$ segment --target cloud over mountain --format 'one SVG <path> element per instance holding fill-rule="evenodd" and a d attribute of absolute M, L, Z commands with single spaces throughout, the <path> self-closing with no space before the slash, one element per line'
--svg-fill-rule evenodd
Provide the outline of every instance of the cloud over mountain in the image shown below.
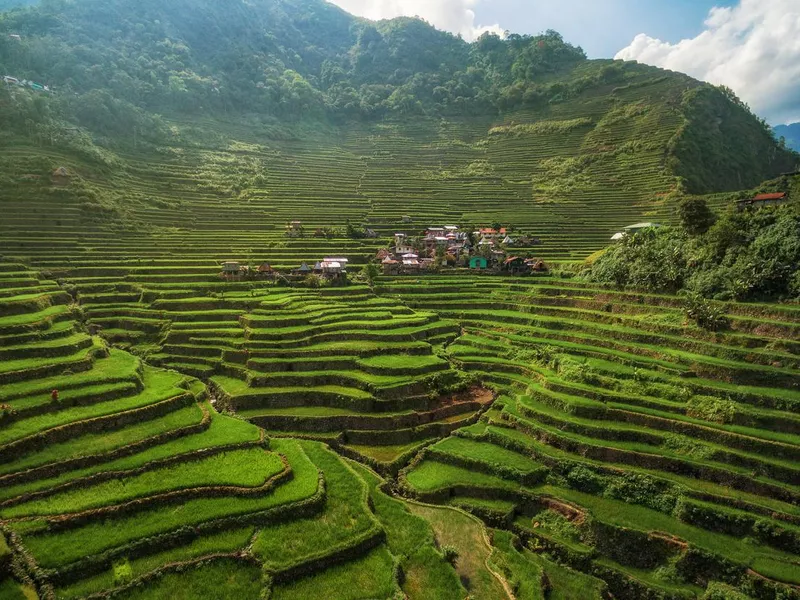
<path fill-rule="evenodd" d="M 481 0 L 330 0 L 335 4 L 353 14 L 375 20 L 392 18 L 400 16 L 418 16 L 426 20 L 438 28 L 457 34 L 461 34 L 467 41 L 472 41 L 486 31 L 491 31 L 501 34 L 503 30 L 498 24 L 488 25 L 477 24 L 475 13 L 473 9 Z"/>
<path fill-rule="evenodd" d="M 705 22 L 705 29 L 696 37 L 673 44 L 651 37 L 643 33 L 636 36 L 629 46 L 618 52 L 616 58 L 641 62 L 683 72 L 711 83 L 728 85 L 758 113 L 776 123 L 800 121 L 800 2 L 796 0 L 742 0 L 737 6 L 722 8 L 716 7 L 711 10 Z"/>

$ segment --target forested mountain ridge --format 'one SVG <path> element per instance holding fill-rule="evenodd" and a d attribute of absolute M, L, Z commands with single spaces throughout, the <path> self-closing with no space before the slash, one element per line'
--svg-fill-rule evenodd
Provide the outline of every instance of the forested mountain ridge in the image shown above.
<path fill-rule="evenodd" d="M 521 119 L 544 120 L 559 112 L 584 120 L 583 126 L 627 122 L 631 126 L 608 141 L 595 134 L 589 141 L 602 152 L 653 144 L 652 135 L 641 138 L 636 120 L 644 117 L 660 122 L 664 169 L 683 184 L 675 189 L 701 193 L 746 189 L 795 166 L 796 156 L 778 146 L 770 130 L 728 91 L 701 84 L 687 76 L 631 63 L 587 60 L 584 52 L 551 31 L 535 36 L 508 35 L 507 40 L 488 34 L 471 44 L 411 17 L 378 22 L 356 18 L 321 0 L 178 0 L 167 3 L 151 0 L 45 0 L 33 6 L 13 9 L 0 15 L 0 72 L 50 86 L 52 95 L 6 87 L 0 93 L 0 124 L 8 131 L 58 146 L 61 140 L 75 147 L 75 125 L 107 149 L 177 143 L 175 121 L 255 118 L 271 122 L 269 129 L 280 137 L 295 136 L 298 123 L 320 123 L 337 128 L 352 123 L 376 124 L 382 121 L 477 117 L 501 124 L 521 111 L 530 113 Z M 606 118 L 596 113 L 599 97 Z"/>

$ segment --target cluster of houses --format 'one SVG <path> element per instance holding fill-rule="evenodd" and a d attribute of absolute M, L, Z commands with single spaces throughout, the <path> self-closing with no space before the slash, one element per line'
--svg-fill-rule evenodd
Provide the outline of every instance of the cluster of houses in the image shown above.
<path fill-rule="evenodd" d="M 226 261 L 221 264 L 220 278 L 230 281 L 253 280 L 275 280 L 279 278 L 290 279 L 288 278 L 302 279 L 313 274 L 332 282 L 345 280 L 347 276 L 347 266 L 349 259 L 342 257 L 327 257 L 310 266 L 305 262 L 295 269 L 286 274 L 281 274 L 268 263 L 263 263 L 254 269 L 237 261 Z"/>
<path fill-rule="evenodd" d="M 26 87 L 32 89 L 36 91 L 47 92 L 51 92 L 50 88 L 46 85 L 41 84 L 28 80 L 20 80 L 11 76 L 7 75 L 3 77 L 3 82 L 8 86 L 14 85 L 20 87 Z"/>
<path fill-rule="evenodd" d="M 540 260 L 509 256 L 504 248 L 520 243 L 527 245 L 535 245 L 541 242 L 525 237 L 518 241 L 513 239 L 506 228 L 482 228 L 471 233 L 462 231 L 458 226 L 449 225 L 442 227 L 429 227 L 421 237 L 413 238 L 404 233 L 395 233 L 393 248 L 379 251 L 375 258 L 382 264 L 384 274 L 391 275 L 413 274 L 442 267 L 461 267 L 476 270 L 494 270 L 521 273 L 547 270 L 546 265 Z"/>

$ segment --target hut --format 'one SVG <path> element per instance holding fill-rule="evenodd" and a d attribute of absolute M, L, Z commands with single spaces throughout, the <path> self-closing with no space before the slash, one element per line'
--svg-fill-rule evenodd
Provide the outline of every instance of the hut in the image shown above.
<path fill-rule="evenodd" d="M 286 227 L 286 235 L 289 237 L 302 237 L 304 231 L 303 226 L 301 221 L 291 221 Z"/>
<path fill-rule="evenodd" d="M 238 261 L 224 261 L 221 266 L 221 275 L 226 278 L 238 277 L 243 271 L 243 268 Z"/>
<path fill-rule="evenodd" d="M 778 192 L 774 193 L 768 193 L 756 195 L 755 197 L 748 199 L 737 201 L 737 207 L 739 211 L 749 208 L 758 208 L 781 205 L 789 201 L 789 195 L 785 192 Z"/>
<path fill-rule="evenodd" d="M 509 257 L 503 261 L 502 266 L 502 270 L 509 273 L 516 273 L 514 274 L 524 273 L 529 271 L 529 267 L 523 258 L 519 257 Z"/>
<path fill-rule="evenodd" d="M 68 186 L 72 178 L 71 174 L 66 167 L 61 166 L 54 170 L 51 175 L 51 180 L 53 185 L 60 186 Z"/>
<path fill-rule="evenodd" d="M 528 266 L 532 272 L 539 273 L 545 273 L 549 272 L 549 268 L 544 261 L 540 259 L 535 258 L 533 259 L 529 259 L 525 261 Z"/>
<path fill-rule="evenodd" d="M 300 266 L 300 267 L 294 270 L 294 273 L 298 275 L 302 275 L 304 276 L 308 275 L 312 273 L 312 268 L 305 262 L 303 262 Z"/>
<path fill-rule="evenodd" d="M 471 256 L 469 262 L 469 268 L 476 270 L 484 270 L 488 268 L 488 258 L 481 256 Z"/>
<path fill-rule="evenodd" d="M 263 277 L 270 278 L 275 276 L 276 272 L 274 268 L 272 268 L 270 264 L 266 262 L 264 262 L 257 268 L 257 272 L 258 276 Z"/>
<path fill-rule="evenodd" d="M 383 269 L 384 275 L 395 275 L 399 273 L 400 269 L 400 262 L 392 258 L 387 256 L 381 262 Z"/>

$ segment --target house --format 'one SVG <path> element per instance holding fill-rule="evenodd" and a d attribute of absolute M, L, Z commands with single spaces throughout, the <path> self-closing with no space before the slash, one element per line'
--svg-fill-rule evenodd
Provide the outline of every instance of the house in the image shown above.
<path fill-rule="evenodd" d="M 415 249 L 411 243 L 407 235 L 403 233 L 395 233 L 395 252 L 398 256 L 402 256 L 404 254 L 413 253 Z"/>
<path fill-rule="evenodd" d="M 505 259 L 502 263 L 501 267 L 503 271 L 516 274 L 528 272 L 531 269 L 523 258 L 513 256 Z"/>
<path fill-rule="evenodd" d="M 643 222 L 632 225 L 622 228 L 625 232 L 632 235 L 640 232 L 646 229 L 653 228 L 659 228 L 662 226 L 657 223 L 647 222 Z"/>
<path fill-rule="evenodd" d="M 394 254 L 387 249 L 379 249 L 375 256 L 375 260 L 380 261 L 382 261 L 388 257 L 391 258 Z"/>
<path fill-rule="evenodd" d="M 469 268 L 476 270 L 484 270 L 488 268 L 488 258 L 481 256 L 472 256 L 469 261 Z"/>
<path fill-rule="evenodd" d="M 273 277 L 277 274 L 276 270 L 272 268 L 270 264 L 264 261 L 257 269 L 257 274 L 262 277 Z"/>
<path fill-rule="evenodd" d="M 400 262 L 392 258 L 387 256 L 381 262 L 383 269 L 384 275 L 397 275 L 400 271 Z"/>
<path fill-rule="evenodd" d="M 62 166 L 54 170 L 51 175 L 51 180 L 53 185 L 62 186 L 66 186 L 70 183 L 72 176 L 66 168 Z"/>
<path fill-rule="evenodd" d="M 613 241 L 619 241 L 626 237 L 626 233 L 622 232 L 619 232 L 615 234 L 611 237 L 612 242 Z"/>
<path fill-rule="evenodd" d="M 291 221 L 286 227 L 286 235 L 289 237 L 302 237 L 304 231 L 303 226 L 301 221 Z"/>
<path fill-rule="evenodd" d="M 243 266 L 237 261 L 224 261 L 221 266 L 221 277 L 227 278 L 238 277 L 247 271 L 247 267 Z"/>
<path fill-rule="evenodd" d="M 737 207 L 739 211 L 749 208 L 760 208 L 770 206 L 776 206 L 784 204 L 789 201 L 789 195 L 785 192 L 778 192 L 776 193 L 768 193 L 756 195 L 754 198 L 737 201 Z"/>
<path fill-rule="evenodd" d="M 507 236 L 508 232 L 507 228 L 493 229 L 495 228 L 481 228 L 473 233 L 475 235 L 483 239 L 496 240 L 505 238 Z"/>
<path fill-rule="evenodd" d="M 326 258 L 316 263 L 313 270 L 314 272 L 330 279 L 346 278 L 347 259 L 342 259 L 334 257 Z"/>
<path fill-rule="evenodd" d="M 335 277 L 346 276 L 347 266 L 349 259 L 341 257 L 327 257 L 315 265 L 315 271 L 319 271 L 324 275 L 331 277 Z"/>
<path fill-rule="evenodd" d="M 14 77 L 7 75 L 3 77 L 4 84 L 5 83 L 9 85 L 13 84 L 17 85 L 20 83 L 18 79 Z"/>
<path fill-rule="evenodd" d="M 9 34 L 8 37 L 17 41 L 21 41 L 22 37 L 18 34 Z"/>
<path fill-rule="evenodd" d="M 549 272 L 549 268 L 543 260 L 535 258 L 525 261 L 531 271 L 537 273 L 544 273 Z"/>
<path fill-rule="evenodd" d="M 506 236 L 502 241 L 501 243 L 505 245 L 512 245 L 515 243 L 514 239 L 509 236 Z"/>
<path fill-rule="evenodd" d="M 374 239 L 378 237 L 378 234 L 374 230 L 370 228 L 366 228 L 365 231 L 365 237 L 367 238 Z"/>
<path fill-rule="evenodd" d="M 312 273 L 312 270 L 306 262 L 303 262 L 300 267 L 294 270 L 294 274 L 306 276 Z"/>

